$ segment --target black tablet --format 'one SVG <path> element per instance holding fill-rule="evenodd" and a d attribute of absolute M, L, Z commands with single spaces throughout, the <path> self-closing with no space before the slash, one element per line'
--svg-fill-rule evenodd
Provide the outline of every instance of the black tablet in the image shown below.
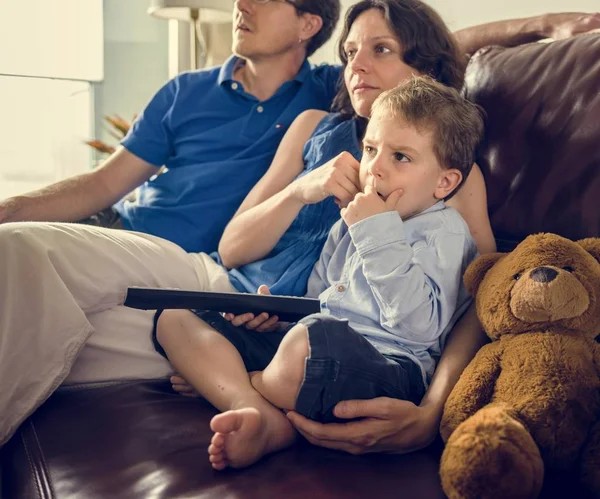
<path fill-rule="evenodd" d="M 160 309 L 193 309 L 232 313 L 237 315 L 250 312 L 256 315 L 266 311 L 269 315 L 277 315 L 281 321 L 294 322 L 302 318 L 320 311 L 320 303 L 318 299 L 298 297 L 263 295 L 244 293 L 206 292 L 155 288 L 129 287 L 124 305 L 133 308 L 149 310 Z"/>

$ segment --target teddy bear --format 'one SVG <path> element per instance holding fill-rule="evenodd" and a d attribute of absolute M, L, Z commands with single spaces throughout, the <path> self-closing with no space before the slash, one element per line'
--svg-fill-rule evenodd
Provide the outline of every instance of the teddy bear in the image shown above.
<path fill-rule="evenodd" d="M 479 256 L 467 269 L 464 278 L 466 288 L 475 299 L 475 307 L 480 322 L 491 342 L 482 347 L 463 373 L 445 404 L 440 430 L 445 446 L 440 465 L 442 486 L 449 499 L 536 498 L 541 491 L 545 470 L 574 470 L 594 497 L 600 497 L 600 346 L 595 339 L 600 333 L 600 238 L 589 238 L 575 242 L 557 235 L 544 233 L 529 236 L 510 253 L 497 253 Z"/>

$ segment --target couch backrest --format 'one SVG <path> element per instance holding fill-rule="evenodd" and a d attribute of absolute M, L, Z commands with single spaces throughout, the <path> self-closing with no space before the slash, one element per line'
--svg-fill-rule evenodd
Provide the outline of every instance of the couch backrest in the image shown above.
<path fill-rule="evenodd" d="M 574 239 L 600 235 L 600 35 L 585 35 L 550 43 L 538 43 L 512 48 L 488 47 L 476 52 L 468 66 L 464 91 L 469 99 L 481 105 L 486 110 L 486 136 L 478 152 L 477 161 L 486 180 L 490 218 L 500 249 L 509 249 L 512 244 L 535 232 L 553 232 Z"/>

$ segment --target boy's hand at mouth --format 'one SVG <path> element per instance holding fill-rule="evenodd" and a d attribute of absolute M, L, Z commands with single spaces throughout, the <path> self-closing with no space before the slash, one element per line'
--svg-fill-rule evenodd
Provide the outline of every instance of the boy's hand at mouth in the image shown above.
<path fill-rule="evenodd" d="M 377 192 L 373 186 L 366 185 L 363 193 L 358 193 L 346 208 L 341 209 L 341 215 L 348 226 L 352 225 L 367 218 L 390 211 L 396 211 L 398 202 L 404 192 L 401 188 L 393 191 L 386 196 Z"/>

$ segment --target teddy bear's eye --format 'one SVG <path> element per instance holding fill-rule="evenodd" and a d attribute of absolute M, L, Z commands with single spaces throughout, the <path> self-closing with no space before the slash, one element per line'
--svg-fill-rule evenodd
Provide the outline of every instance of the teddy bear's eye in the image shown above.
<path fill-rule="evenodd" d="M 574 268 L 571 266 L 564 266 L 566 267 L 562 267 L 562 269 L 570 273 L 574 272 Z"/>
<path fill-rule="evenodd" d="M 519 280 L 521 276 L 521 273 L 517 273 L 512 276 L 512 278 L 515 280 Z"/>

